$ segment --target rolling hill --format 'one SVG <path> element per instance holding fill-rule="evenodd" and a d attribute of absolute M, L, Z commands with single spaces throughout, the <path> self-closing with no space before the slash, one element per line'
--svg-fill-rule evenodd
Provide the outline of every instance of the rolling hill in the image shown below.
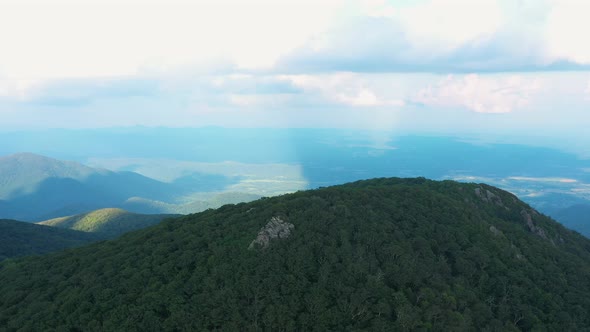
<path fill-rule="evenodd" d="M 114 172 L 102 169 L 95 169 L 73 162 L 62 161 L 29 153 L 21 153 L 0 158 L 0 217 L 28 221 L 39 221 L 61 216 L 75 214 L 97 209 L 122 205 L 129 197 L 140 197 L 157 200 L 171 200 L 185 193 L 176 186 L 151 179 L 132 172 Z"/>
<path fill-rule="evenodd" d="M 126 234 L 115 240 L 50 255 L 0 263 L 0 325 L 8 331 L 24 330 L 147 331 L 259 330 L 376 331 L 589 331 L 590 324 L 590 240 L 545 217 L 509 193 L 487 185 L 416 179 L 389 178 L 363 181 L 238 204 L 166 221 L 149 228 Z"/>
<path fill-rule="evenodd" d="M 118 236 L 127 232 L 144 228 L 154 225 L 167 218 L 174 217 L 178 215 L 154 214 L 139 214 L 128 212 L 124 210 L 116 208 L 105 208 L 78 215 L 63 217 L 52 219 L 37 223 L 42 225 L 68 229 L 79 231 L 97 233 L 110 238 Z"/>
<path fill-rule="evenodd" d="M 9 258 L 31 255 L 37 255 L 55 251 L 59 251 L 67 248 L 76 247 L 103 239 L 102 235 L 92 234 L 77 231 L 60 229 L 11 220 L 0 220 L 0 261 Z"/>

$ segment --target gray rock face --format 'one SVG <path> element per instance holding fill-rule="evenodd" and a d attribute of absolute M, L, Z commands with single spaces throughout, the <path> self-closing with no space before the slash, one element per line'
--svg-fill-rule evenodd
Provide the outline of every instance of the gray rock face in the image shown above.
<path fill-rule="evenodd" d="M 249 250 L 257 246 L 264 248 L 268 247 L 271 240 L 276 239 L 288 238 L 291 234 L 291 230 L 294 229 L 294 225 L 285 221 L 279 217 L 272 217 L 268 223 L 260 230 L 256 238 L 251 243 L 249 246 Z"/>
<path fill-rule="evenodd" d="M 504 203 L 500 197 L 489 190 L 484 190 L 483 188 L 479 187 L 475 188 L 475 192 L 476 196 L 480 198 L 483 201 L 487 203 L 493 203 L 499 206 L 504 207 L 505 207 Z"/>
<path fill-rule="evenodd" d="M 523 215 L 524 221 L 530 231 L 544 239 L 547 239 L 547 236 L 544 230 L 534 224 L 531 214 L 527 211 L 523 209 L 521 212 L 522 217 Z"/>

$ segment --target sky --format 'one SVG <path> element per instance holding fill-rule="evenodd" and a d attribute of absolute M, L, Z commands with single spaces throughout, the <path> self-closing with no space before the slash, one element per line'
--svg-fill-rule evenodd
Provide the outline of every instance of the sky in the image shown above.
<path fill-rule="evenodd" d="M 590 1 L 580 0 L 257 0 L 75 0 L 0 0 L 0 130 L 39 128 L 90 128 L 135 126 L 197 127 L 204 126 L 245 127 L 351 128 L 427 133 L 476 133 L 493 136 L 524 136 L 582 146 L 590 144 L 590 114 L 590 44 L 585 33 L 590 30 Z"/>

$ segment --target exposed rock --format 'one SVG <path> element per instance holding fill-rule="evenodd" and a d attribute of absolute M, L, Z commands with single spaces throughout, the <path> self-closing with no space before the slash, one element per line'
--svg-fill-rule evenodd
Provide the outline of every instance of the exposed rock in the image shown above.
<path fill-rule="evenodd" d="M 521 213 L 524 219 L 526 224 L 531 232 L 535 232 L 536 230 L 536 228 L 532 220 L 532 218 L 530 214 L 525 210 L 522 210 Z"/>
<path fill-rule="evenodd" d="M 475 194 L 483 201 L 487 203 L 493 203 L 499 206 L 507 208 L 504 204 L 502 200 L 498 195 L 494 193 L 489 190 L 478 187 L 479 188 L 475 188 Z"/>
<path fill-rule="evenodd" d="M 277 216 L 271 218 L 269 222 L 260 230 L 256 238 L 251 243 L 249 246 L 249 250 L 253 248 L 257 245 L 263 248 L 267 247 L 272 239 L 280 239 L 289 237 L 291 234 L 291 230 L 294 229 L 294 225 L 285 221 L 279 217 L 275 217 Z"/>
<path fill-rule="evenodd" d="M 530 231 L 544 239 L 547 239 L 547 236 L 544 230 L 534 224 L 531 214 L 527 211 L 523 209 L 521 212 L 522 217 L 523 215 L 524 221 Z"/>
<path fill-rule="evenodd" d="M 482 194 L 482 190 L 479 186 L 478 188 L 475 188 L 475 192 L 476 196 L 477 196 L 484 201 L 487 202 L 487 200 L 486 196 Z"/>

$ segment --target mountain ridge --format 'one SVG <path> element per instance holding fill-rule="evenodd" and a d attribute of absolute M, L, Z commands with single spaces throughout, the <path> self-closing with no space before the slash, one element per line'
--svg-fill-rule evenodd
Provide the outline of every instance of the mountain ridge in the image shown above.
<path fill-rule="evenodd" d="M 12 220 L 0 219 L 0 261 L 9 258 L 14 258 L 22 256 L 37 255 L 58 251 L 99 241 L 105 238 L 97 234 L 91 234 L 72 230 L 60 229 Z"/>
<path fill-rule="evenodd" d="M 4 218 L 15 219 L 26 221 L 39 221 L 68 214 L 75 214 L 96 209 L 121 205 L 127 198 L 135 196 L 141 196 L 148 199 L 169 200 L 183 194 L 176 186 L 154 180 L 132 172 L 115 172 L 104 169 L 93 168 L 71 161 L 64 161 L 29 153 L 21 153 L 0 157 L 0 216 Z M 35 210 L 29 207 L 35 205 Z"/>
<path fill-rule="evenodd" d="M 36 257 L 0 264 L 0 324 L 10 331 L 18 329 L 151 330 L 318 330 L 331 331 L 354 330 L 464 330 L 497 331 L 566 330 L 587 331 L 590 323 L 590 241 L 541 214 L 509 193 L 488 185 L 414 179 L 381 178 L 257 200 L 172 219 L 146 229 L 125 234 L 119 239 L 42 257 Z M 275 238 L 273 222 L 290 231 Z M 263 245 L 251 244 L 260 237 Z"/>

